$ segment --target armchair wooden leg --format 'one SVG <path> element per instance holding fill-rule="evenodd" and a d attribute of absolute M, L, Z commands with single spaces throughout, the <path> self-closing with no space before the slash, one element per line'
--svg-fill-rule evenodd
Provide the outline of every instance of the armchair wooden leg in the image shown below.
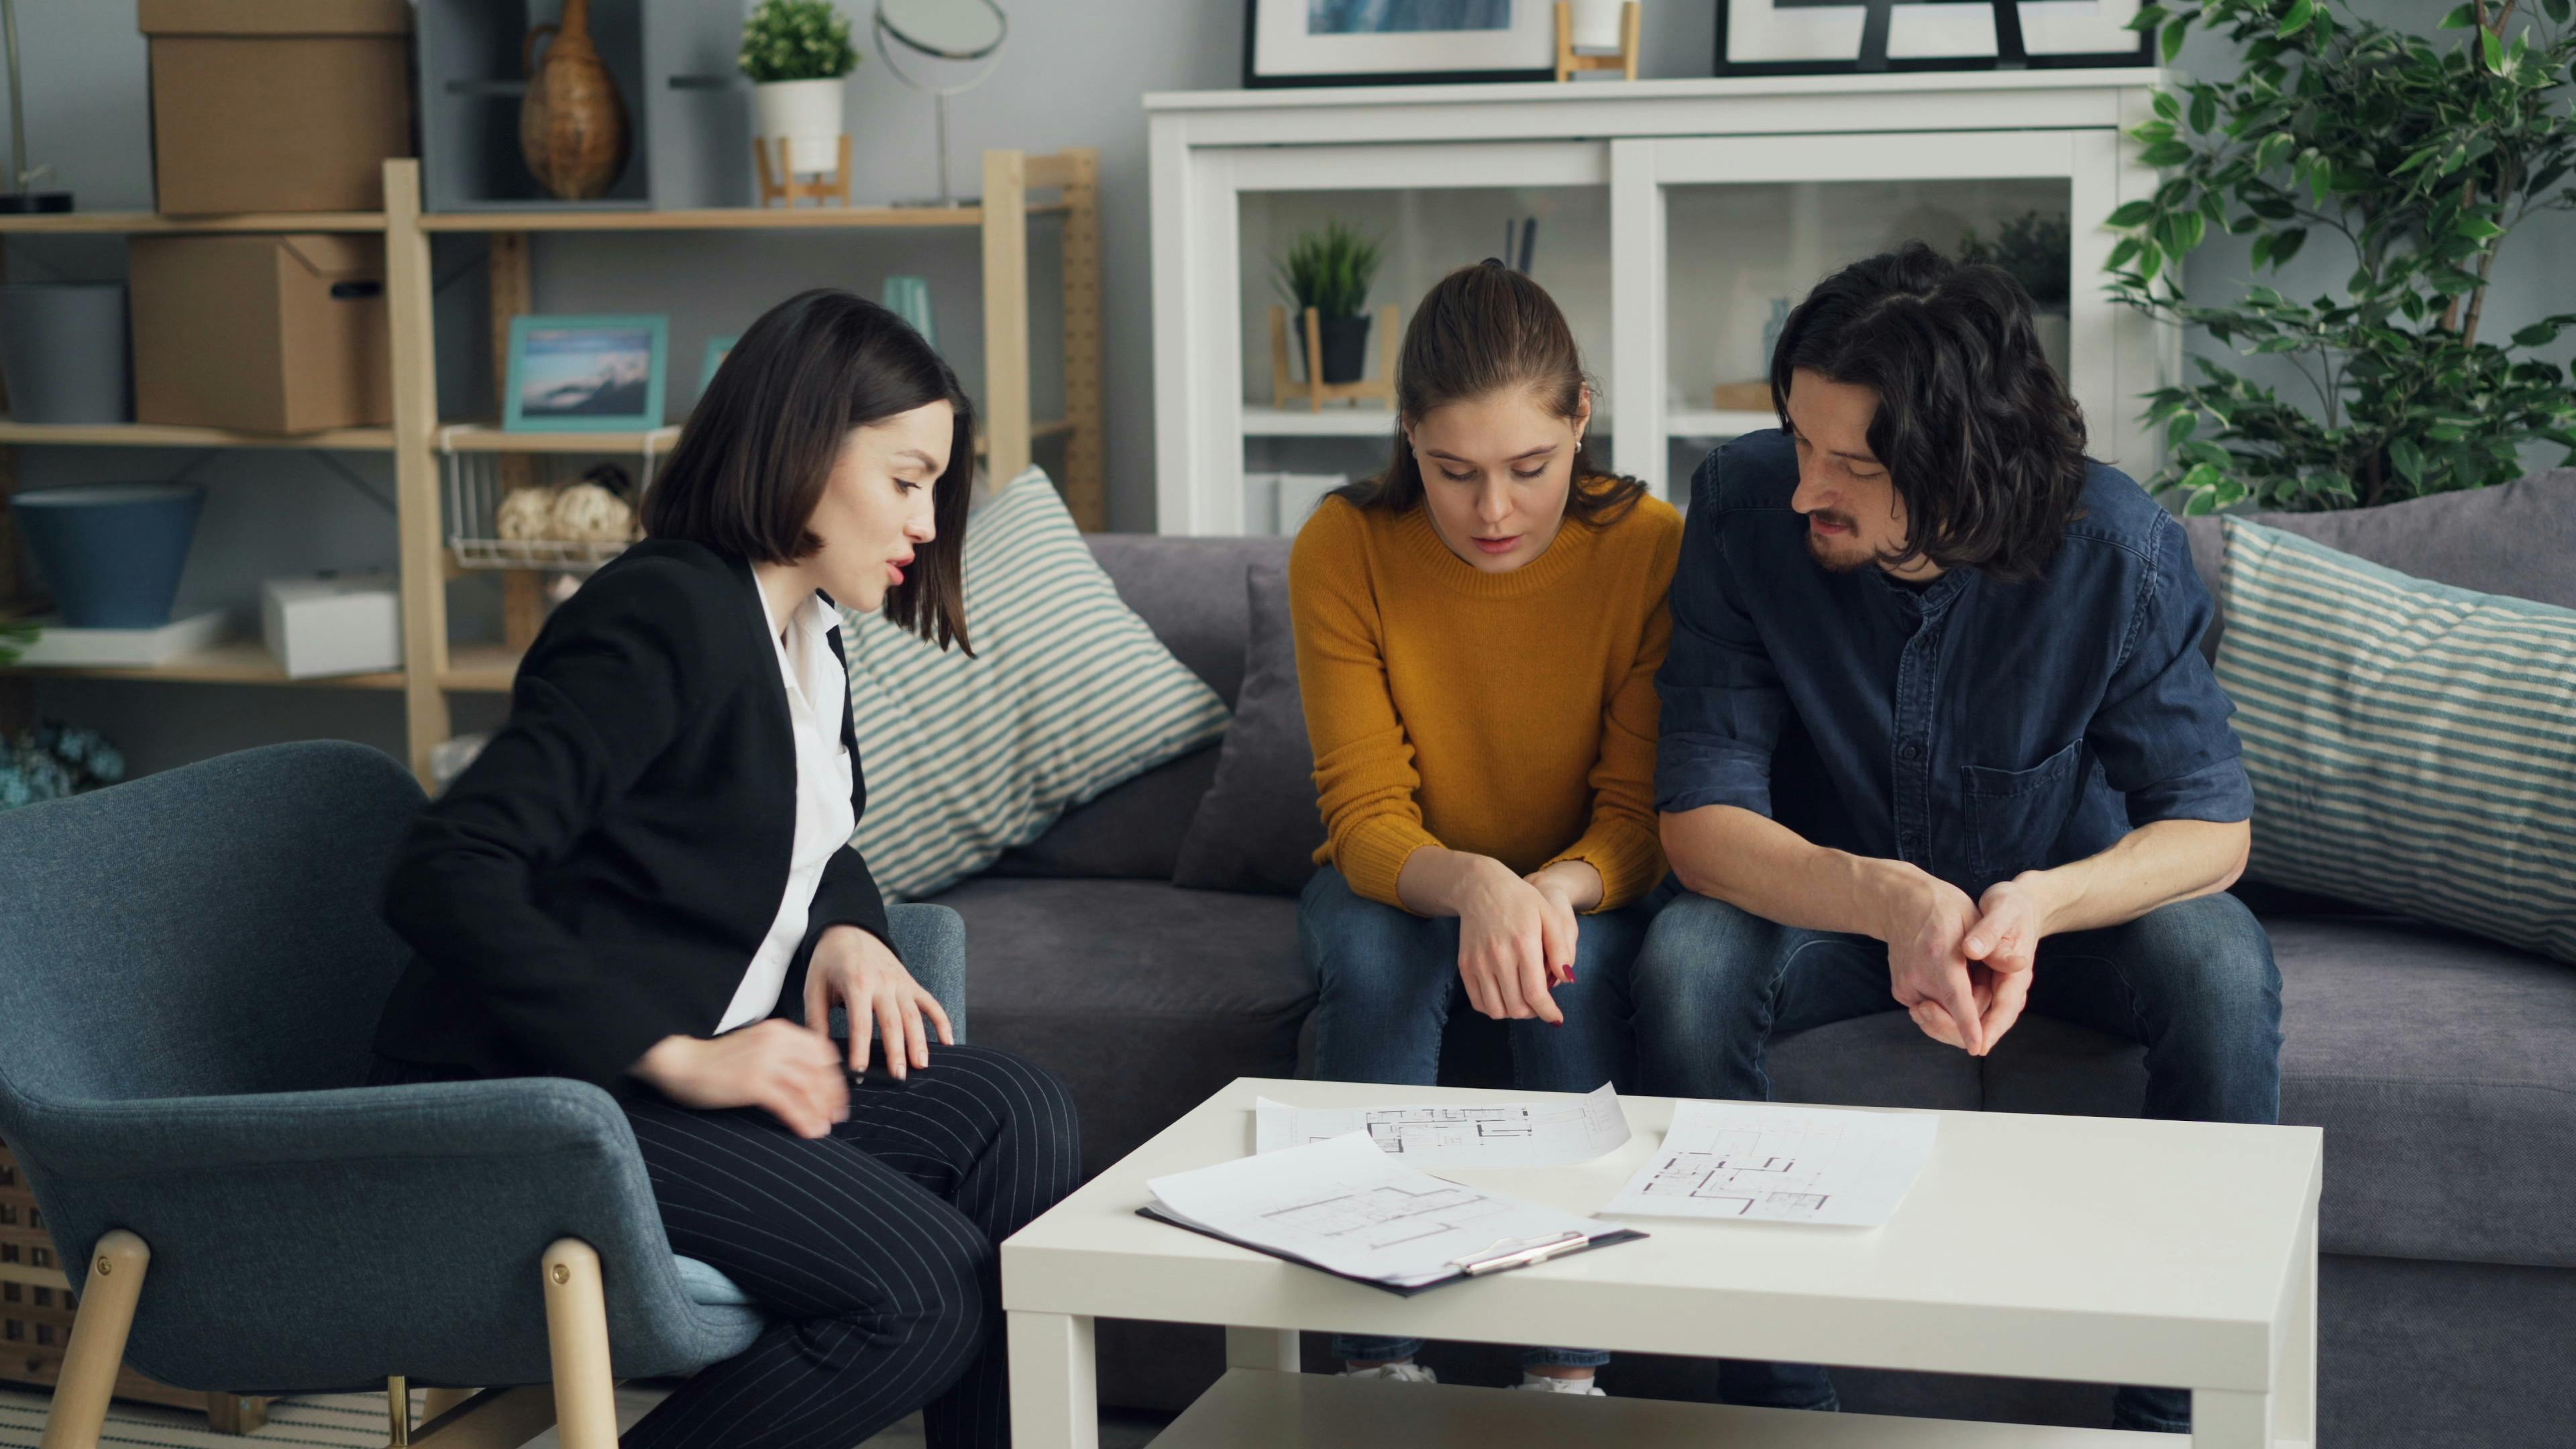
<path fill-rule="evenodd" d="M 617 1449 L 618 1432 L 600 1260 L 593 1247 L 577 1239 L 565 1238 L 552 1243 L 542 1258 L 559 1439 L 562 1449 Z"/>
<path fill-rule="evenodd" d="M 103 1235 L 94 1251 L 89 1272 L 79 1289 L 79 1305 L 41 1443 L 43 1449 L 98 1449 L 151 1251 L 141 1238 L 120 1228 Z"/>

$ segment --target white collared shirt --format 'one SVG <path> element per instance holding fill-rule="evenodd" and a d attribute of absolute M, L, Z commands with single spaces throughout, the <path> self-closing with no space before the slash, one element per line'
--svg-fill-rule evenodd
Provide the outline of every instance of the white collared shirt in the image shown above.
<path fill-rule="evenodd" d="M 781 628 L 764 591 L 757 590 L 784 681 L 796 755 L 796 811 L 790 869 L 779 911 L 716 1030 L 723 1032 L 758 1021 L 774 1012 L 788 970 L 807 931 L 812 903 L 827 863 L 850 840 L 855 828 L 852 762 L 838 728 L 849 683 L 830 645 L 829 634 L 840 623 L 834 609 L 819 595 L 808 595 Z"/>

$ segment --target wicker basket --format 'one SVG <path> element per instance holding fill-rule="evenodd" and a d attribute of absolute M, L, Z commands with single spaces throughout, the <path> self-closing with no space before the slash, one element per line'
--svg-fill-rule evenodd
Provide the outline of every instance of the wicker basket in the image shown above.
<path fill-rule="evenodd" d="M 0 1380 L 49 1388 L 59 1379 L 76 1305 L 33 1196 L 5 1144 L 0 1144 Z M 205 1410 L 215 1431 L 246 1434 L 265 1422 L 266 1399 L 182 1390 L 148 1379 L 127 1366 L 119 1371 L 116 1397 L 174 1407 Z"/>

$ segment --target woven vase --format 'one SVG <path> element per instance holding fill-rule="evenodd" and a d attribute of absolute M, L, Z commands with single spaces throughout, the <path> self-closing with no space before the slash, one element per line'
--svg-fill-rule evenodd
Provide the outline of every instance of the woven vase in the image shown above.
<path fill-rule="evenodd" d="M 529 31 L 522 54 L 529 78 L 520 123 L 523 156 L 536 179 L 554 196 L 568 201 L 603 196 L 621 175 L 629 155 L 632 131 L 613 76 L 593 44 L 588 27 L 589 0 L 565 0 L 561 25 L 542 24 Z M 539 43 L 551 34 L 540 66 L 537 55 Z"/>

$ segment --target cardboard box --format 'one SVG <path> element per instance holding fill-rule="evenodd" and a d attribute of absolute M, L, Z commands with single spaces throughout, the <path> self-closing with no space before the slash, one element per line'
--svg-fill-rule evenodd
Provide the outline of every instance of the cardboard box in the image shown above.
<path fill-rule="evenodd" d="M 382 210 L 381 161 L 414 154 L 409 46 L 413 12 L 405 0 L 138 0 L 138 26 L 149 41 L 157 209 L 173 214 Z"/>
<path fill-rule="evenodd" d="M 328 574 L 266 580 L 263 586 L 263 641 L 290 679 L 396 670 L 402 666 L 403 650 L 398 589 L 391 575 L 380 573 L 343 575 Z"/>
<path fill-rule="evenodd" d="M 327 233 L 279 235 L 137 236 L 128 243 L 136 418 L 141 423 L 218 427 L 258 433 L 291 433 L 391 423 L 390 364 L 382 237 Z"/>

